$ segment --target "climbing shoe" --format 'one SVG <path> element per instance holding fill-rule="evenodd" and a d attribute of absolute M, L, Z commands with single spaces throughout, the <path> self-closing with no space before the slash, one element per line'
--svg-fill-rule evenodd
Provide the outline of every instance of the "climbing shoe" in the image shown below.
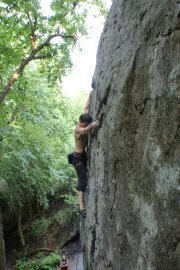
<path fill-rule="evenodd" d="M 79 215 L 80 213 L 81 217 L 85 219 L 86 217 L 86 209 L 82 209 L 84 210 L 79 210 Z"/>

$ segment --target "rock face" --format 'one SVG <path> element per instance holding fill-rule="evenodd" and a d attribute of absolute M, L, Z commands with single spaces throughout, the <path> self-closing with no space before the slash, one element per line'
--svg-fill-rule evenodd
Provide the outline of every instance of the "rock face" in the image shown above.
<path fill-rule="evenodd" d="M 180 269 L 178 258 L 180 254 L 179 214 L 178 171 L 179 160 L 178 153 L 178 97 L 180 73 L 180 1 L 170 0 L 114 0 L 100 40 L 97 56 L 97 63 L 93 83 L 94 92 L 91 103 L 93 118 L 101 120 L 100 129 L 90 136 L 89 187 L 86 197 L 87 218 L 82 227 L 82 238 L 84 250 L 84 270 L 171 270 Z"/>

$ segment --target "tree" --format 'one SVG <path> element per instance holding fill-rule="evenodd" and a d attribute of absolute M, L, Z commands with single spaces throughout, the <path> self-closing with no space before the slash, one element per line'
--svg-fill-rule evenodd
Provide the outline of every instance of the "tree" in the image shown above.
<path fill-rule="evenodd" d="M 1 205 L 0 207 L 0 270 L 4 270 L 6 269 L 6 265 L 5 250 L 4 244 L 3 229 L 2 216 Z"/>
<path fill-rule="evenodd" d="M 3 230 L 2 213 L 1 205 L 2 203 L 4 192 L 5 194 L 8 188 L 6 181 L 5 182 L 2 178 L 0 181 L 0 270 L 5 270 L 6 268 L 6 261 L 5 250 L 4 241 Z"/>
<path fill-rule="evenodd" d="M 43 208 L 48 208 L 49 200 L 49 196 L 53 194 L 64 186 L 65 190 L 68 185 L 68 179 L 70 174 L 65 157 L 72 142 L 72 129 L 75 124 L 75 115 L 80 113 L 80 109 L 76 114 L 75 112 L 77 106 L 74 105 L 65 98 L 62 98 L 57 87 L 49 87 L 45 76 L 41 74 L 35 66 L 33 70 L 28 70 L 26 85 L 23 94 L 17 93 L 23 97 L 19 102 L 20 109 L 16 114 L 15 120 L 8 126 L 4 126 L 1 130 L 3 140 L 0 145 L 2 154 L 0 157 L 0 174 L 7 182 L 9 187 L 5 197 L 12 214 L 16 216 L 19 235 L 21 241 L 21 245 L 25 246 L 25 241 L 21 224 L 24 209 L 29 209 L 29 215 L 31 220 L 33 211 L 32 204 L 34 205 L 34 201 Z M 36 69 L 36 77 L 33 76 Z M 69 186 L 69 190 L 73 189 Z M 18 95 L 15 97 L 18 99 Z"/>
<path fill-rule="evenodd" d="M 94 4 L 102 7 L 101 1 L 96 0 L 80 0 L 76 2 L 71 0 L 62 1 L 58 0 L 53 0 L 51 6 L 53 13 L 49 18 L 43 15 L 40 8 L 40 4 L 38 0 L 23 1 L 3 0 L 0 4 L 0 85 L 0 173 L 1 177 L 5 179 L 8 184 L 8 190 L 5 195 L 6 201 L 12 214 L 16 216 L 17 220 L 18 230 L 22 246 L 26 245 L 22 227 L 22 216 L 28 207 L 30 219 L 32 216 L 32 204 L 36 200 L 41 209 L 48 207 L 49 200 L 49 196 L 54 194 L 60 188 L 66 190 L 68 186 L 69 194 L 72 189 L 68 184 L 68 179 L 74 174 L 67 169 L 66 154 L 72 143 L 72 129 L 74 125 L 75 117 L 74 111 L 79 111 L 79 107 L 72 104 L 62 97 L 57 83 L 57 79 L 61 79 L 67 72 L 71 66 L 70 51 L 77 41 L 78 37 L 86 33 L 85 20 L 87 12 L 87 5 Z M 73 197 L 68 203 L 73 204 Z M 0 240 L 4 239 L 0 234 Z M 2 245 L 1 241 L 1 250 L 3 250 Z"/>
<path fill-rule="evenodd" d="M 0 106 L 11 90 L 15 82 L 24 69 L 30 62 L 38 59 L 42 59 L 51 66 L 52 62 L 57 75 L 55 77 L 62 76 L 70 66 L 70 61 L 69 52 L 79 36 L 85 33 L 85 20 L 87 12 L 87 4 L 92 4 L 102 6 L 101 1 L 86 1 L 82 0 L 76 1 L 71 0 L 63 1 L 56 0 L 52 1 L 51 7 L 54 13 L 49 17 L 44 16 L 41 11 L 40 2 L 36 0 L 25 1 L 21 0 L 17 1 L 4 0 L 1 5 L 0 22 L 0 48 L 2 57 L 0 61 L 0 77 L 1 79 Z M 51 40 L 55 40 L 53 44 Z"/>

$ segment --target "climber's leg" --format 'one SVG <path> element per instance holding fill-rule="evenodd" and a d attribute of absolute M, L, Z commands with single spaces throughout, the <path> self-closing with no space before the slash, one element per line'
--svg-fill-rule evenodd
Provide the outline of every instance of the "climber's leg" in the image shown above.
<path fill-rule="evenodd" d="M 82 210 L 86 207 L 84 207 L 84 201 L 83 203 L 84 198 L 83 194 L 84 195 L 82 191 L 78 191 L 78 199 L 79 205 L 79 209 Z"/>
<path fill-rule="evenodd" d="M 78 193 L 78 198 L 79 206 L 80 212 L 79 210 L 80 215 L 84 218 L 86 218 L 86 211 L 84 205 L 84 191 L 86 190 L 87 184 L 87 172 L 86 165 L 85 163 L 81 163 L 80 165 L 76 167 L 76 171 L 78 176 L 78 183 L 77 187 Z"/>
<path fill-rule="evenodd" d="M 87 175 L 87 159 L 86 154 L 85 152 L 81 154 L 75 152 L 73 156 L 73 165 L 76 171 L 78 178 L 78 182 L 77 187 L 78 193 L 79 211 L 80 215 L 84 218 L 86 217 L 86 213 L 84 205 L 84 193 L 86 189 L 87 185 L 87 180 L 88 182 Z"/>
<path fill-rule="evenodd" d="M 78 177 L 78 181 L 77 190 L 80 191 L 85 192 L 85 191 L 87 187 L 87 180 L 88 182 L 87 175 L 87 171 L 86 164 L 84 163 L 80 163 L 79 166 L 76 167 L 76 172 Z"/>

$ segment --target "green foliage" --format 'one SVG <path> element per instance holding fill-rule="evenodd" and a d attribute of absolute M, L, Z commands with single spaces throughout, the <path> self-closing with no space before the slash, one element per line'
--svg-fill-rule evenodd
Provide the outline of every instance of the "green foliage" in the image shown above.
<path fill-rule="evenodd" d="M 51 223 L 51 221 L 50 220 L 45 218 L 40 218 L 42 219 L 37 219 L 32 225 L 31 230 L 31 234 L 36 237 L 39 238 L 46 234 L 47 231 Z"/>
<path fill-rule="evenodd" d="M 66 98 L 61 95 L 57 86 L 51 87 L 48 82 L 47 78 L 39 70 L 39 66 L 35 66 L 27 75 L 25 92 L 23 92 L 23 97 L 21 100 L 22 93 L 17 91 L 16 96 L 19 100 L 19 109 L 13 115 L 14 105 L 10 103 L 8 114 L 10 119 L 14 117 L 11 122 L 6 126 L 4 121 L 0 123 L 0 132 L 2 139 L 0 142 L 0 147 L 2 155 L 0 155 L 0 175 L 6 182 L 8 186 L 8 190 L 4 195 L 9 207 L 7 211 L 11 210 L 15 215 L 22 209 L 22 213 L 29 208 L 29 204 L 33 206 L 33 212 L 39 211 L 34 205 L 39 205 L 41 209 L 48 209 L 49 205 L 49 200 L 60 200 L 72 209 L 68 215 L 71 221 L 77 218 L 77 198 L 75 174 L 74 168 L 67 163 L 67 153 L 74 148 L 73 130 L 83 107 L 79 100 L 73 101 Z M 67 219 L 65 214 L 64 222 L 62 217 L 60 221 L 64 224 Z M 36 69 L 36 78 L 33 74 Z"/>
<path fill-rule="evenodd" d="M 52 270 L 56 269 L 59 264 L 60 260 L 60 256 L 56 253 L 52 253 L 48 256 L 43 255 L 45 254 L 39 254 L 36 259 L 30 260 L 23 259 L 16 262 L 16 269 L 19 270 Z"/>
<path fill-rule="evenodd" d="M 77 7 L 74 0 L 61 1 L 57 0 L 52 1 L 51 7 L 53 11 L 49 18 L 43 14 L 38 0 L 22 1 L 1 0 L 0 8 L 0 99 L 12 75 L 22 64 L 23 60 L 29 58 L 38 47 L 38 53 L 26 64 L 25 68 L 21 70 L 20 75 L 12 86 L 13 91 L 9 92 L 4 103 L 0 104 L 0 179 L 4 179 L 8 187 L 7 191 L 2 194 L 7 203 L 7 212 L 21 217 L 28 208 L 30 218 L 33 207 L 34 212 L 48 209 L 50 200 L 56 199 L 62 201 L 71 210 L 60 211 L 56 217 L 60 223 L 70 222 L 77 217 L 77 198 L 75 174 L 74 170 L 67 162 L 67 153 L 74 148 L 73 129 L 84 106 L 84 95 L 80 101 L 73 101 L 63 97 L 60 90 L 59 81 L 69 70 L 71 66 L 70 52 L 77 37 L 86 33 L 86 18 L 89 6 L 98 6 L 102 12 L 103 6 L 101 0 L 78 1 Z M 40 236 L 47 230 L 48 222 L 42 219 L 33 229 L 33 233 Z M 58 37 L 44 46 L 41 45 L 52 35 L 60 34 L 67 37 Z"/>
<path fill-rule="evenodd" d="M 73 181 L 75 180 L 72 179 L 70 192 L 65 194 L 61 194 L 60 197 L 64 199 L 64 201 L 71 210 L 72 212 L 76 212 L 78 211 L 78 207 L 77 192 L 76 188 L 77 184 L 77 180 Z"/>
<path fill-rule="evenodd" d="M 54 216 L 54 220 L 60 225 L 71 224 L 73 220 L 75 214 L 70 207 L 63 209 L 57 212 Z"/>
<path fill-rule="evenodd" d="M 13 95 L 8 95 L 8 99 L 4 107 L 8 106 L 10 102 L 16 103 L 16 94 L 20 89 L 21 93 L 24 93 L 26 86 L 25 86 L 28 75 L 23 73 L 24 68 L 28 68 L 28 63 L 36 61 L 41 61 L 41 70 L 48 78 L 52 85 L 59 79 L 61 81 L 62 76 L 66 75 L 72 65 L 71 60 L 70 53 L 78 38 L 86 33 L 86 19 L 89 8 L 97 6 L 102 14 L 104 12 L 105 8 L 102 0 L 91 0 L 87 1 L 83 0 L 78 1 L 68 0 L 65 1 L 53 0 L 51 4 L 52 12 L 50 16 L 45 16 L 42 12 L 40 1 L 35 0 L 25 1 L 21 0 L 15 1 L 2 0 L 0 3 L 0 51 L 1 55 L 0 62 L 0 99 L 6 87 L 9 83 L 9 79 L 12 75 L 14 71 L 20 68 L 20 76 L 17 82 L 13 87 Z M 21 69 L 24 58 L 28 61 L 22 69 Z"/>
<path fill-rule="evenodd" d="M 1 126 L 1 135 L 3 139 L 0 143 L 1 152 L 0 161 L 0 171 L 1 177 L 7 181 L 9 188 L 9 196 L 8 200 L 12 209 L 16 209 L 17 206 L 21 206 L 25 204 L 28 196 L 33 197 L 35 193 L 39 198 L 40 204 L 47 208 L 48 207 L 47 194 L 53 194 L 54 192 L 52 183 L 63 183 L 68 179 L 67 172 L 68 174 L 66 155 L 72 140 L 72 127 L 75 125 L 74 120 L 71 120 L 71 112 L 68 100 L 61 98 L 56 88 L 50 90 L 46 79 L 40 74 L 35 78 L 29 73 L 29 78 L 26 84 L 26 91 L 20 105 L 21 110 L 17 111 L 15 119 L 9 126 Z M 36 82 L 39 78 L 39 83 Z M 17 197 L 17 194 L 22 195 Z"/>

